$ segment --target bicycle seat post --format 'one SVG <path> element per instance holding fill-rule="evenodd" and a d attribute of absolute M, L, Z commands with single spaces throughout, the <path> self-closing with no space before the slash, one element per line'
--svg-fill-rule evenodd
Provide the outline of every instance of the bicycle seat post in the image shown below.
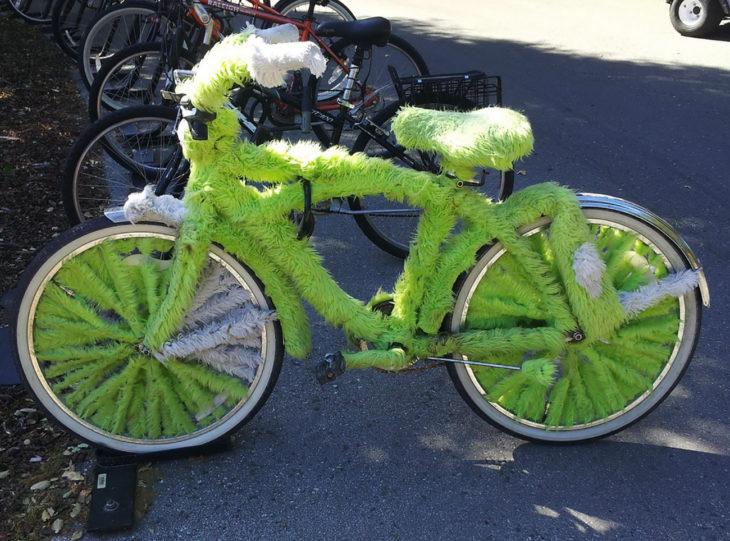
<path fill-rule="evenodd" d="M 349 102 L 364 58 L 364 49 L 359 45 L 357 45 L 349 68 L 349 72 L 345 83 L 341 100 L 338 100 L 341 106 Z"/>

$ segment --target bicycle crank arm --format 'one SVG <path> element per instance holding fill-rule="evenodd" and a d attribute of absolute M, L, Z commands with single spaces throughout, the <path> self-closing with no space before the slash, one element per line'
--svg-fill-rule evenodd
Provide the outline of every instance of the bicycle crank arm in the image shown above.
<path fill-rule="evenodd" d="M 505 365 L 492 363 L 488 363 L 458 359 L 438 357 L 427 357 L 426 360 L 432 361 L 436 361 L 456 363 L 463 364 L 505 369 L 518 371 L 522 370 L 520 366 Z"/>

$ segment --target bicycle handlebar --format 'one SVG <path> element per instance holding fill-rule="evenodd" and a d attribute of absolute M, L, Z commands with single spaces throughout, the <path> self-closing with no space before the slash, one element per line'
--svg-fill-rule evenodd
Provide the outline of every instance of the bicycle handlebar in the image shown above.
<path fill-rule="evenodd" d="M 241 85 L 253 79 L 263 86 L 274 87 L 284 84 L 284 76 L 288 70 L 308 69 L 316 76 L 321 76 L 326 66 L 326 61 L 317 45 L 312 42 L 293 42 L 273 43 L 271 35 L 249 27 L 244 32 L 226 38 L 211 49 L 196 67 L 194 77 L 181 85 L 179 90 L 188 95 L 193 105 L 200 109 L 212 112 L 222 107 L 226 101 L 228 93 L 234 85 Z M 279 29 L 277 36 L 283 32 Z"/>

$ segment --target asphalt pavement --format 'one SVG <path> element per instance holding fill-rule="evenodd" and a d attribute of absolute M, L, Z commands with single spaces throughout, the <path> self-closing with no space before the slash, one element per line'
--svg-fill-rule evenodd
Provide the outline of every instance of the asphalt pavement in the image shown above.
<path fill-rule="evenodd" d="M 162 478 L 154 487 L 157 495 L 145 517 L 133 529 L 108 539 L 585 539 L 730 539 L 730 457 L 728 335 L 730 298 L 727 269 L 730 262 L 730 26 L 713 39 L 682 38 L 670 27 L 667 5 L 661 0 L 623 0 L 598 3 L 561 0 L 480 0 L 445 3 L 434 0 L 347 0 L 356 16 L 382 15 L 393 19 L 395 31 L 416 46 L 436 73 L 475 68 L 503 76 L 505 104 L 527 113 L 537 138 L 534 153 L 519 164 L 518 187 L 551 179 L 583 191 L 611 194 L 637 202 L 669 220 L 703 261 L 713 304 L 704 314 L 702 335 L 693 362 L 679 386 L 659 408 L 635 426 L 595 444 L 559 447 L 530 444 L 504 434 L 479 419 L 462 401 L 442 368 L 397 377 L 369 371 L 348 373 L 331 386 L 319 387 L 310 372 L 311 362 L 344 345 L 342 334 L 314 318 L 312 359 L 305 363 L 287 358 L 277 387 L 261 413 L 238 433 L 231 451 L 195 459 L 179 459 L 157 463 Z M 347 218 L 318 218 L 314 239 L 336 279 L 353 295 L 367 299 L 379 286 L 390 287 L 399 272 L 400 262 L 375 248 Z"/>

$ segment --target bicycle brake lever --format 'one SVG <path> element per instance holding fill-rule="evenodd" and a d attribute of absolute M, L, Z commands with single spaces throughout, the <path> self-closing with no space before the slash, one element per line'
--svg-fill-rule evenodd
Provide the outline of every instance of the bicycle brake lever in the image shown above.
<path fill-rule="evenodd" d="M 181 113 L 182 119 L 188 122 L 193 140 L 207 140 L 208 136 L 208 130 L 207 123 L 215 119 L 217 114 L 200 110 L 192 106 L 188 97 L 186 96 L 181 99 Z"/>

